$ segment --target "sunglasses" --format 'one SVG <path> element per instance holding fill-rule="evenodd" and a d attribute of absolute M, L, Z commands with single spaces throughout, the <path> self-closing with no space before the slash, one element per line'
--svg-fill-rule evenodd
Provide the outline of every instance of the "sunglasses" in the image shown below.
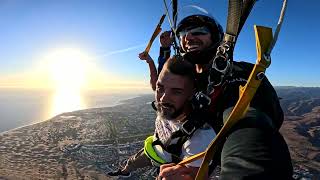
<path fill-rule="evenodd" d="M 205 35 L 211 32 L 209 30 L 207 27 L 196 27 L 198 28 L 186 29 L 179 32 L 179 37 L 183 37 L 188 34 L 190 34 L 194 36 Z"/>

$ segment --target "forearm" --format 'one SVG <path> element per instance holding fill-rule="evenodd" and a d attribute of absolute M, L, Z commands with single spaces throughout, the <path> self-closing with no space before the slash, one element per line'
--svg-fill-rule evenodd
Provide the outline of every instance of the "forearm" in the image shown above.
<path fill-rule="evenodd" d="M 158 74 L 153 60 L 148 60 L 147 62 L 149 67 L 150 73 L 150 83 L 153 90 L 154 92 L 156 88 L 156 82 L 158 78 Z"/>
<path fill-rule="evenodd" d="M 160 47 L 159 55 L 158 60 L 158 75 L 161 72 L 162 68 L 166 61 L 170 56 L 171 52 L 170 47 Z"/>
<path fill-rule="evenodd" d="M 133 171 L 135 171 L 140 168 L 149 167 L 147 166 L 152 166 L 152 164 L 150 160 L 144 153 L 143 148 L 142 148 L 135 154 L 129 157 L 125 166 L 122 170 L 124 172 L 129 173 Z"/>
<path fill-rule="evenodd" d="M 289 179 L 292 175 L 292 168 L 290 155 L 286 144 L 283 138 L 278 131 L 268 127 L 267 121 L 272 121 L 265 114 L 258 111 L 251 110 L 247 113 L 246 118 L 242 119 L 233 129 L 223 146 L 221 156 L 221 169 L 220 180 L 228 179 L 236 177 L 236 179 L 243 179 L 247 178 L 252 179 Z"/>

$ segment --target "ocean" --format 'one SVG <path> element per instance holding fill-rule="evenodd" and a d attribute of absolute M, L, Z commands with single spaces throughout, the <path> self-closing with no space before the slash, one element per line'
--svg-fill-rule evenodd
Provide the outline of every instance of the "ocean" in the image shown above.
<path fill-rule="evenodd" d="M 138 93 L 125 93 L 115 92 L 111 93 L 107 91 L 88 91 L 84 93 L 64 92 L 57 92 L 41 89 L 11 89 L 5 88 L 0 90 L 0 133 L 5 131 L 23 126 L 40 122 L 47 120 L 61 113 L 84 109 L 113 106 L 119 104 L 121 100 L 123 100 L 143 95 Z"/>

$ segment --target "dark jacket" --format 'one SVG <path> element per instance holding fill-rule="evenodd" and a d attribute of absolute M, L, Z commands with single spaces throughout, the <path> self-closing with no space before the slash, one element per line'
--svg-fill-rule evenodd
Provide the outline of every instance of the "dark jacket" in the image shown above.
<path fill-rule="evenodd" d="M 229 133 L 225 141 L 221 147 L 221 158 L 220 156 L 221 170 L 220 179 L 292 179 L 292 173 L 293 173 L 290 155 L 286 142 L 278 131 L 282 124 L 284 116 L 276 92 L 266 77 L 263 80 L 250 104 L 250 107 L 246 115 L 232 129 Z M 234 62 L 232 77 L 228 78 L 227 84 L 219 97 L 218 104 L 214 113 L 215 121 L 215 125 L 217 132 L 221 129 L 223 122 L 231 111 L 233 106 L 235 105 L 239 97 L 239 85 L 245 85 L 253 67 L 253 64 L 242 62 Z"/>

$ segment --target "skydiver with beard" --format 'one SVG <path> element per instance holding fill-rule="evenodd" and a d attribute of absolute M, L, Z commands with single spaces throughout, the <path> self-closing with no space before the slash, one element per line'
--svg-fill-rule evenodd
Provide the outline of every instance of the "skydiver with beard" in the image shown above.
<path fill-rule="evenodd" d="M 148 138 L 150 140 L 150 146 L 146 147 L 133 156 L 129 158 L 125 167 L 114 172 L 107 173 L 111 176 L 115 176 L 130 177 L 131 172 L 137 169 L 152 165 L 158 165 L 172 163 L 177 163 L 186 158 L 204 151 L 216 134 L 212 127 L 210 126 L 193 111 L 191 101 L 195 92 L 195 69 L 192 64 L 184 60 L 179 56 L 172 56 L 165 64 L 160 74 L 156 84 L 155 101 L 155 105 L 157 113 L 157 117 L 155 123 L 155 131 L 154 135 Z M 202 159 L 200 159 L 184 166 L 191 172 L 187 176 L 194 177 L 201 164 Z"/>

